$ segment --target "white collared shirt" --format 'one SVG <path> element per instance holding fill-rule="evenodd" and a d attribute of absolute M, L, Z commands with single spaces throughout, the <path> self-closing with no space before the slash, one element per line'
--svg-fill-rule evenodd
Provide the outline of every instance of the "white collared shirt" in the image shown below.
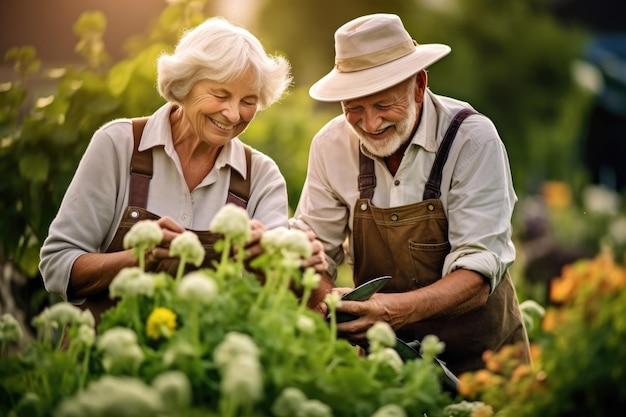
<path fill-rule="evenodd" d="M 460 268 L 476 271 L 490 279 L 492 291 L 515 258 L 515 249 L 511 239 L 512 233 L 511 216 L 517 198 L 514 191 L 507 153 L 494 125 L 484 115 L 472 115 L 461 124 L 443 170 L 441 199 L 448 221 L 451 252 L 446 258 L 441 276 Z M 359 196 L 358 184 L 359 166 L 359 141 L 342 114 L 326 124 L 313 139 L 310 150 L 307 177 L 294 218 L 290 220 L 291 227 L 313 230 L 324 244 L 327 253 L 331 259 L 331 270 L 344 260 L 343 243 L 348 236 L 348 263 L 352 260 L 353 250 L 352 232 L 355 204 Z M 363 148 L 364 153 L 375 160 L 376 186 L 372 203 L 382 209 L 420 202 L 439 145 L 455 114 L 469 104 L 437 95 L 426 89 L 420 123 L 404 155 L 396 175 L 392 177 L 382 158 L 374 157 Z"/>
<path fill-rule="evenodd" d="M 95 132 L 81 160 L 41 249 L 40 268 L 47 291 L 65 296 L 73 263 L 81 254 L 104 252 L 112 240 L 129 200 L 130 168 L 133 146 L 133 135 L 130 119 L 120 119 L 107 123 Z M 144 129 L 139 151 L 153 147 L 153 172 L 146 209 L 160 216 L 169 216 L 185 228 L 201 231 L 208 230 L 211 221 L 217 212 L 225 205 L 230 181 L 230 167 L 241 173 L 245 179 L 248 175 L 243 144 L 237 137 L 225 144 L 217 159 L 213 168 L 197 187 L 189 193 L 179 159 L 173 144 L 169 119 L 171 104 L 165 104 L 150 117 Z M 288 213 L 288 204 L 285 180 L 274 160 L 253 149 L 251 165 L 251 189 L 247 209 L 250 218 L 258 219 L 269 229 L 287 225 Z"/>

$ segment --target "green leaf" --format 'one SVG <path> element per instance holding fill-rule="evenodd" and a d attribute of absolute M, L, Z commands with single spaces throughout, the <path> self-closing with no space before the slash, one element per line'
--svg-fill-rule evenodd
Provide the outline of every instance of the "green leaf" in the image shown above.
<path fill-rule="evenodd" d="M 20 175 L 26 179 L 38 183 L 42 183 L 47 180 L 49 171 L 49 160 L 47 156 L 41 153 L 36 153 L 22 156 L 19 162 L 19 167 Z"/>

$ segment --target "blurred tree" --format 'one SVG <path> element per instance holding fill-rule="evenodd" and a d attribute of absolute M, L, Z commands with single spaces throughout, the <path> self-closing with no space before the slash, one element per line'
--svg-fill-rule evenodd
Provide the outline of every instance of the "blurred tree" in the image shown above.
<path fill-rule="evenodd" d="M 266 0 L 254 33 L 259 36 L 268 49 L 286 55 L 294 67 L 295 87 L 282 102 L 260 114 L 242 138 L 275 159 L 287 180 L 291 208 L 295 208 L 306 171 L 309 143 L 315 132 L 340 109 L 337 105 L 323 106 L 308 98 L 308 86 L 331 69 L 334 57 L 333 34 L 338 26 L 359 15 L 375 12 L 394 12 L 402 17 L 410 33 L 421 43 L 443 42 L 452 46 L 452 54 L 432 67 L 429 78 L 433 91 L 466 100 L 493 119 L 508 147 L 518 191 L 523 194 L 527 184 L 543 178 L 568 178 L 579 168 L 571 156 L 584 102 L 570 80 L 569 64 L 579 53 L 582 34 L 562 27 L 545 11 L 544 0 L 446 0 L 402 1 L 348 0 L 332 3 L 328 0 Z M 37 271 L 39 248 L 87 143 L 96 129 L 113 118 L 148 115 L 164 102 L 155 90 L 155 60 L 160 53 L 174 45 L 182 30 L 196 25 L 213 13 L 213 2 L 208 0 L 179 0 L 170 2 L 150 31 L 130 38 L 126 43 L 127 59 L 111 63 L 101 36 L 107 24 L 97 13 L 87 14 L 74 26 L 85 65 L 41 70 L 35 51 L 28 48 L 16 48 L 6 55 L 19 74 L 18 81 L 0 84 L 0 175 L 4 179 L 0 184 L 0 263 L 3 273 L 0 289 L 0 312 L 4 311 L 18 274 L 41 286 Z M 45 78 L 51 87 L 44 92 L 32 90 L 34 76 Z M 17 304 L 24 308 L 40 299 L 29 289 Z"/>
<path fill-rule="evenodd" d="M 42 70 L 44 74 L 39 74 L 41 63 L 32 47 L 14 47 L 5 54 L 5 60 L 12 63 L 18 76 L 16 81 L 0 84 L 0 176 L 4 179 L 0 184 L 1 199 L 0 208 L 0 313 L 8 311 L 24 319 L 23 328 L 28 328 L 29 320 L 46 302 L 38 272 L 39 250 L 80 159 L 94 131 L 107 121 L 122 117 L 133 117 L 151 113 L 164 102 L 155 89 L 155 63 L 159 54 L 171 46 L 184 28 L 196 25 L 205 19 L 205 12 L 197 0 L 184 0 L 167 7 L 145 41 L 135 39 L 128 58 L 111 66 L 101 36 L 106 27 L 106 17 L 100 12 L 85 12 L 72 28 L 79 39 L 77 51 L 85 60 L 84 65 Z M 47 86 L 44 93 L 32 89 L 32 81 L 37 76 L 45 78 Z M 14 312 L 11 308 L 22 309 L 24 314 Z"/>
<path fill-rule="evenodd" d="M 408 31 L 421 43 L 446 43 L 452 47 L 452 54 L 431 67 L 429 83 L 433 91 L 470 102 L 478 110 L 492 118 L 508 148 L 517 189 L 522 193 L 535 187 L 546 179 L 573 179 L 580 172 L 575 143 L 580 125 L 579 117 L 587 105 L 587 99 L 576 87 L 571 76 L 571 64 L 580 54 L 585 33 L 573 28 L 566 28 L 553 18 L 545 0 L 461 0 L 371 1 L 350 0 L 339 2 L 328 0 L 302 0 L 295 2 L 284 0 L 269 0 L 259 16 L 259 32 L 268 46 L 286 54 L 294 66 L 296 86 L 307 88 L 332 68 L 334 57 L 334 32 L 340 25 L 357 16 L 375 12 L 390 12 L 400 15 Z"/>
<path fill-rule="evenodd" d="M 419 2 L 402 0 L 300 0 L 295 2 L 288 0 L 267 0 L 260 10 L 257 23 L 258 31 L 269 51 L 275 50 L 286 55 L 293 66 L 296 86 L 308 86 L 333 67 L 334 59 L 334 33 L 337 28 L 348 21 L 361 15 L 380 12 L 393 13 L 403 16 L 410 16 L 415 12 Z"/>

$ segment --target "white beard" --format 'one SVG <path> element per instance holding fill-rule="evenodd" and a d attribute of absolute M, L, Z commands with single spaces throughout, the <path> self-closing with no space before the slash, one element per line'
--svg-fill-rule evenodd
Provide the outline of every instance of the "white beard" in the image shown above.
<path fill-rule="evenodd" d="M 410 140 L 409 136 L 413 130 L 416 123 L 417 115 L 416 105 L 411 105 L 408 110 L 407 117 L 401 121 L 394 123 L 384 121 L 378 130 L 380 132 L 389 127 L 395 128 L 395 132 L 386 139 L 373 139 L 368 136 L 362 126 L 362 122 L 359 122 L 356 127 L 350 124 L 352 129 L 359 138 L 365 148 L 373 155 L 379 157 L 388 157 L 398 150 L 407 140 Z M 410 101 L 413 104 L 413 96 Z"/>

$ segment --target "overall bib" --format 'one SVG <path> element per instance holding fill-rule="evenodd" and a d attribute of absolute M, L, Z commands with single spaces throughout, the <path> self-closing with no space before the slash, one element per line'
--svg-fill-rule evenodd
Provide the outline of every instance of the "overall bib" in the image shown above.
<path fill-rule="evenodd" d="M 446 133 L 433 165 L 424 193 L 422 202 L 391 208 L 377 208 L 371 202 L 375 186 L 374 162 L 361 153 L 359 183 L 360 197 L 357 201 L 354 217 L 354 282 L 356 286 L 382 275 L 392 275 L 391 279 L 380 292 L 406 292 L 429 285 L 440 279 L 444 260 L 451 248 L 448 239 L 448 222 L 439 197 L 443 167 L 459 126 L 466 117 L 474 112 L 466 108 L 457 114 Z M 456 316 L 417 322 L 396 331 L 397 336 L 405 342 L 420 341 L 428 334 L 437 335 L 445 344 L 445 350 L 439 357 L 455 375 L 485 367 L 481 357 L 485 349 L 496 350 L 503 345 L 528 340 L 512 280 L 507 272 L 484 306 L 470 312 Z"/>
<path fill-rule="evenodd" d="M 133 124 L 134 148 L 131 163 L 131 176 L 129 194 L 129 204 L 124 213 L 113 239 L 105 252 L 107 253 L 123 251 L 123 238 L 133 225 L 141 220 L 158 220 L 159 216 L 146 209 L 149 185 L 153 170 L 151 149 L 142 152 L 138 151 L 140 140 L 147 118 L 135 118 Z M 232 203 L 246 209 L 250 191 L 250 174 L 246 180 L 236 170 L 231 170 L 230 184 L 226 203 Z M 114 305 L 116 301 L 110 298 L 108 289 L 107 289 L 87 297 L 81 308 L 91 310 L 98 324 L 101 315 L 104 311 Z M 205 259 L 199 268 L 211 268 L 214 260 L 219 260 L 219 254 L 214 251 L 214 244 L 224 236 L 208 231 L 198 231 L 192 230 L 199 238 L 205 250 Z M 162 260 L 148 272 L 166 272 L 175 277 L 178 265 L 178 258 L 167 258 Z M 246 161 L 249 174 L 251 167 L 251 151 L 249 147 L 245 146 Z M 186 272 L 197 268 L 189 263 L 186 268 Z"/>

